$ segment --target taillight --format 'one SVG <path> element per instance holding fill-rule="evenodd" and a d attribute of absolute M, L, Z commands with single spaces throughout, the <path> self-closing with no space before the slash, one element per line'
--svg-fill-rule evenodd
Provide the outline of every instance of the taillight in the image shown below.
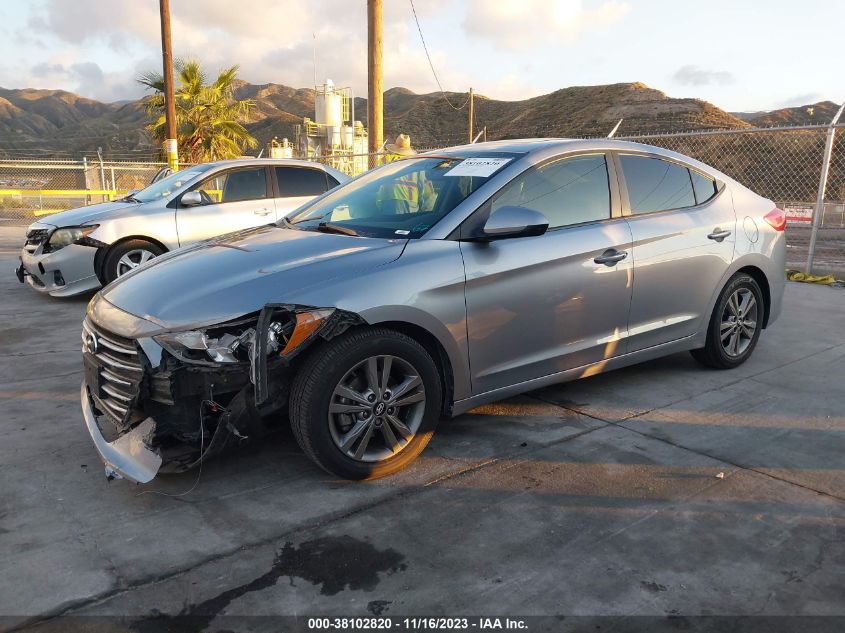
<path fill-rule="evenodd" d="M 784 231 L 786 227 L 786 215 L 784 211 L 778 208 L 774 208 L 764 216 L 764 220 L 776 231 Z"/>

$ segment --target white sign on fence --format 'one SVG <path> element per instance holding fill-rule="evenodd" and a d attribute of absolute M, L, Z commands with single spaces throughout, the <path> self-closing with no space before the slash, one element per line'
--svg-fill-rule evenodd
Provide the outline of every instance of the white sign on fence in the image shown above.
<path fill-rule="evenodd" d="M 813 207 L 809 206 L 784 206 L 783 210 L 785 212 L 787 224 L 811 224 L 813 220 Z"/>

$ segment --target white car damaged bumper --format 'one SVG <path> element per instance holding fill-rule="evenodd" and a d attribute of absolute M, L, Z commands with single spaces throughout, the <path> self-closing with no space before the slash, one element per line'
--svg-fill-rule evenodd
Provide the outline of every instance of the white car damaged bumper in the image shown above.
<path fill-rule="evenodd" d="M 95 272 L 94 262 L 97 250 L 93 247 L 73 244 L 52 252 L 44 252 L 44 244 L 32 245 L 27 242 L 20 254 L 20 264 L 16 272 L 18 279 L 37 291 L 59 297 L 73 295 L 99 288 L 101 283 Z"/>

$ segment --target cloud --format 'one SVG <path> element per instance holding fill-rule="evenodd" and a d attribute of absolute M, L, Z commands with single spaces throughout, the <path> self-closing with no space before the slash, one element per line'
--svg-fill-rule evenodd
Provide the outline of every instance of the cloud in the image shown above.
<path fill-rule="evenodd" d="M 616 0 L 607 0 L 592 8 L 586 8 L 583 0 L 494 0 L 468 0 L 466 15 L 462 27 L 469 36 L 489 41 L 496 46 L 519 51 L 555 43 L 561 39 L 574 39 L 585 31 L 603 29 L 615 24 L 630 11 L 630 4 Z"/>
<path fill-rule="evenodd" d="M 138 69 L 131 72 L 104 72 L 98 63 L 88 61 L 65 63 L 48 61 L 37 63 L 30 68 L 29 75 L 32 79 L 29 85 L 36 86 L 57 86 L 84 96 L 94 96 L 105 101 L 114 101 L 137 97 L 140 91 L 135 79 L 138 74 Z"/>
<path fill-rule="evenodd" d="M 797 107 L 817 103 L 823 100 L 823 94 L 816 92 L 809 92 L 795 95 L 778 103 L 777 108 Z"/>
<path fill-rule="evenodd" d="M 36 77 L 47 77 L 55 75 L 67 75 L 67 70 L 63 64 L 42 62 L 32 66 L 31 71 L 32 75 Z"/>
<path fill-rule="evenodd" d="M 256 83 L 280 83 L 296 87 L 312 86 L 314 79 L 314 48 L 316 44 L 317 82 L 331 78 L 339 85 L 352 85 L 359 96 L 366 93 L 366 3 L 343 0 L 322 0 L 316 3 L 299 0 L 256 0 L 239 8 L 229 0 L 181 0 L 171 3 L 173 48 L 175 56 L 199 60 L 210 74 L 221 68 L 239 64 L 241 78 Z M 158 3 L 150 0 L 125 2 L 110 0 L 44 0 L 29 22 L 32 29 L 59 40 L 50 47 L 53 51 L 66 47 L 78 61 L 101 62 L 90 58 L 92 50 L 105 50 L 119 58 L 143 57 L 153 62 L 141 70 L 159 70 L 160 40 Z M 437 89 L 417 35 L 407 0 L 384 3 L 384 67 L 385 87 L 399 85 L 426 92 Z M 65 63 L 63 69 L 51 68 L 52 59 L 33 65 L 30 76 L 43 83 L 49 78 L 92 91 L 85 95 L 103 99 L 116 93 L 116 89 L 83 80 L 80 71 L 73 75 Z M 459 90 L 469 85 L 469 78 L 451 69 L 447 55 L 432 51 L 434 62 L 445 88 Z M 449 7 L 449 0 L 417 0 L 417 13 L 422 21 L 436 15 Z M 139 74 L 128 66 L 123 72 L 131 81 Z M 135 97 L 143 93 L 135 86 Z"/>
<path fill-rule="evenodd" d="M 720 85 L 732 84 L 734 80 L 732 73 L 725 71 L 716 71 L 706 70 L 694 65 L 684 65 L 677 70 L 672 76 L 672 80 L 676 83 L 689 86 Z"/>

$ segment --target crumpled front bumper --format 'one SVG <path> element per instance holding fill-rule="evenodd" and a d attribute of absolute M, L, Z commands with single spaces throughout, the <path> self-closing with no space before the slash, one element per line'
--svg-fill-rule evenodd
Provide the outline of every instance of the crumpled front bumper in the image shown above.
<path fill-rule="evenodd" d="M 32 252 L 25 247 L 20 252 L 20 265 L 16 272 L 19 280 L 37 291 L 59 297 L 71 296 L 99 288 L 101 284 L 95 272 L 94 265 L 96 249 L 91 247 L 73 244 L 51 253 L 43 253 L 44 245 L 40 245 Z"/>
<path fill-rule="evenodd" d="M 147 418 L 131 430 L 112 442 L 108 442 L 103 436 L 93 409 L 87 385 L 83 382 L 81 386 L 81 405 L 85 422 L 90 435 L 105 467 L 105 474 L 109 479 L 122 478 L 138 483 L 147 483 L 155 477 L 162 465 L 162 458 L 158 451 L 150 447 L 149 442 L 156 425 L 153 418 Z"/>

